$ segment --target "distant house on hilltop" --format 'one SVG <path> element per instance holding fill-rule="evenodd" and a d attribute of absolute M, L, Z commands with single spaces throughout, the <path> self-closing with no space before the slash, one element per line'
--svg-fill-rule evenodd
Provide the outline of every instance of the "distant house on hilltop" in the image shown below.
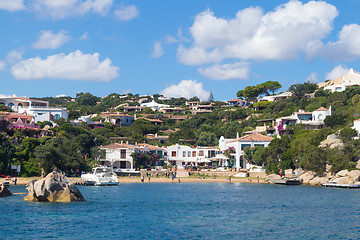
<path fill-rule="evenodd" d="M 329 80 L 321 83 L 317 83 L 319 88 L 324 88 L 324 90 L 329 90 L 332 92 L 340 92 L 345 91 L 348 87 L 356 85 L 360 85 L 360 73 L 354 72 L 354 69 L 353 71 L 352 67 L 348 73 L 333 80 Z"/>
<path fill-rule="evenodd" d="M 289 92 L 285 92 L 275 95 L 265 96 L 259 99 L 259 101 L 269 101 L 274 102 L 282 100 L 289 98 L 293 96 L 293 93 Z"/>

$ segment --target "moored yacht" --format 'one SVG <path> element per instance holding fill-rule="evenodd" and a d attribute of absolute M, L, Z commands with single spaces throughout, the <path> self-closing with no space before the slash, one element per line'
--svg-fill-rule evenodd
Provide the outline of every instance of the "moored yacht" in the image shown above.
<path fill-rule="evenodd" d="M 116 185 L 120 184 L 119 183 L 118 176 L 112 170 L 112 168 L 106 167 L 94 167 L 92 173 L 89 173 L 81 175 L 81 179 L 83 180 L 85 185 L 105 186 Z"/>

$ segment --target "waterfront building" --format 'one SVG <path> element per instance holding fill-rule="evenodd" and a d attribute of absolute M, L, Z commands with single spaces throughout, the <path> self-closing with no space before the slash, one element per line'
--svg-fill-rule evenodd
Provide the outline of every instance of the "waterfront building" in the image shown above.
<path fill-rule="evenodd" d="M 225 150 L 232 149 L 233 152 L 230 154 L 235 157 L 235 167 L 238 169 L 246 169 L 248 170 L 255 166 L 253 165 L 246 160 L 244 156 L 245 155 L 244 150 L 247 147 L 253 148 L 257 146 L 260 146 L 267 147 L 269 144 L 274 138 L 260 134 L 256 133 L 252 134 L 243 136 L 244 137 L 238 137 L 238 135 L 236 139 L 226 139 L 222 136 L 220 137 L 219 142 L 219 150 L 223 153 Z"/>
<path fill-rule="evenodd" d="M 203 165 L 207 166 L 211 165 L 212 159 L 210 159 L 214 157 L 218 151 L 217 147 L 192 147 L 184 145 L 176 144 L 174 145 L 168 146 L 164 148 L 164 158 L 167 162 L 176 167 L 180 169 L 186 166 L 198 166 Z"/>

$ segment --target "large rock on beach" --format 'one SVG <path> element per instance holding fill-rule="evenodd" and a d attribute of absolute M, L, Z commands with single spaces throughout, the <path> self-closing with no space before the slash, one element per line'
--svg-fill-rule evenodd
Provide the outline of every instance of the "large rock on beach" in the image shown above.
<path fill-rule="evenodd" d="M 360 180 L 360 170 L 353 170 L 349 172 L 348 175 L 352 180 L 354 182 L 356 182 Z"/>
<path fill-rule="evenodd" d="M 281 178 L 279 175 L 275 174 L 271 174 L 266 177 L 266 181 L 273 180 L 280 180 Z"/>
<path fill-rule="evenodd" d="M 336 177 L 344 177 L 348 175 L 349 173 L 349 171 L 347 170 L 343 170 L 339 171 L 337 174 L 336 172 Z"/>
<path fill-rule="evenodd" d="M 353 184 L 353 182 L 350 177 L 344 176 L 346 177 L 340 177 L 333 180 L 331 181 L 338 184 Z"/>
<path fill-rule="evenodd" d="M 0 197 L 5 197 L 13 195 L 11 192 L 4 184 L 0 183 Z"/>
<path fill-rule="evenodd" d="M 24 201 L 43 202 L 64 202 L 81 201 L 85 201 L 85 200 L 80 191 L 76 187 L 65 175 L 60 173 L 56 171 L 52 171 L 54 172 L 48 174 L 45 178 L 38 180 L 34 180 L 30 181 L 27 185 L 28 195 L 24 197 Z"/>
<path fill-rule="evenodd" d="M 321 185 L 328 182 L 328 178 L 326 177 L 319 177 L 317 176 L 315 177 L 309 181 L 309 184 L 312 185 Z"/>
<path fill-rule="evenodd" d="M 302 180 L 304 184 L 309 184 L 310 180 L 311 180 L 315 177 L 314 176 L 313 174 L 309 172 L 306 172 L 299 177 L 301 180 Z"/>

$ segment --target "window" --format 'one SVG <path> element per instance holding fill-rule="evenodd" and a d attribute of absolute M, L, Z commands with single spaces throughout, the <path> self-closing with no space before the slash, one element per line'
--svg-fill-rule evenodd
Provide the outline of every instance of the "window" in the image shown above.
<path fill-rule="evenodd" d="M 120 153 L 120 157 L 121 159 L 125 159 L 126 157 L 126 149 L 121 149 Z"/>
<path fill-rule="evenodd" d="M 8 105 L 8 107 L 13 108 L 14 106 L 14 105 L 11 101 Z"/>
<path fill-rule="evenodd" d="M 176 157 L 176 151 L 172 151 L 171 154 L 172 157 Z"/>
<path fill-rule="evenodd" d="M 60 117 L 60 115 L 59 114 L 55 114 L 54 119 L 54 120 L 58 120 Z"/>
<path fill-rule="evenodd" d="M 183 157 L 186 157 L 186 151 L 183 151 Z"/>
<path fill-rule="evenodd" d="M 182 162 L 183 167 L 185 164 L 185 162 Z"/>
<path fill-rule="evenodd" d="M 204 151 L 202 150 L 199 151 L 199 156 L 204 156 Z"/>
<path fill-rule="evenodd" d="M 247 147 L 251 147 L 251 144 L 241 144 L 241 150 L 243 150 Z"/>
<path fill-rule="evenodd" d="M 192 157 L 196 157 L 196 151 L 193 151 L 192 153 Z"/>
<path fill-rule="evenodd" d="M 321 114 L 318 115 L 318 120 L 322 120 L 323 119 L 323 115 Z"/>
<path fill-rule="evenodd" d="M 191 157 L 191 151 L 188 151 L 188 157 Z"/>
<path fill-rule="evenodd" d="M 208 152 L 208 156 L 209 158 L 214 157 L 215 157 L 216 151 L 214 150 L 209 150 Z"/>

